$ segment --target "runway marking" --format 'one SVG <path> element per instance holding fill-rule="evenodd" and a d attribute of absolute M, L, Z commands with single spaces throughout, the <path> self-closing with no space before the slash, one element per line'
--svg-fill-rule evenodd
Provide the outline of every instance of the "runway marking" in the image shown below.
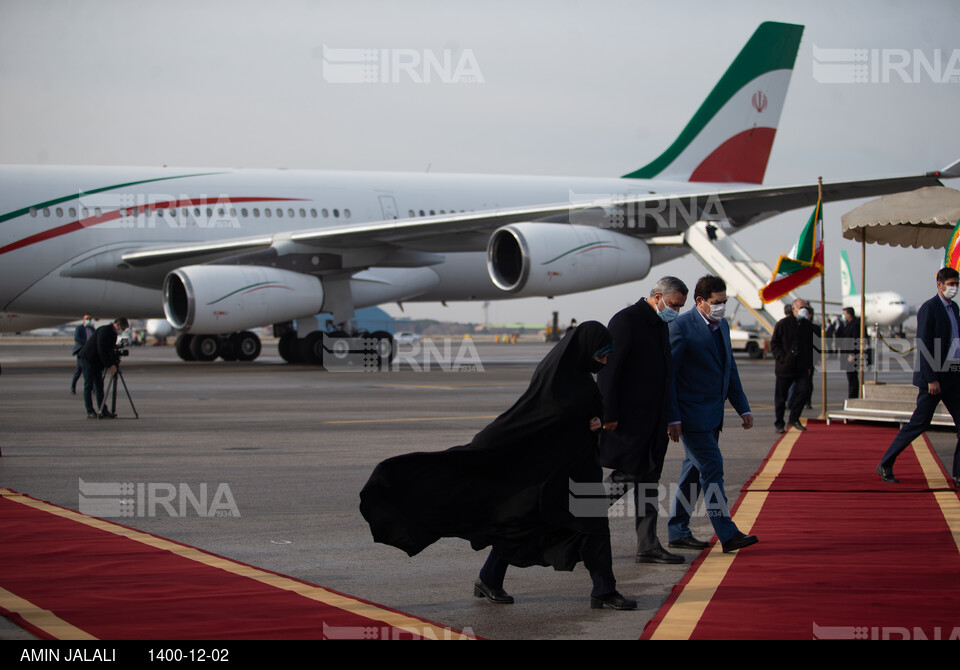
<path fill-rule="evenodd" d="M 406 418 L 390 419 L 372 419 L 350 420 L 331 420 L 320 422 L 324 424 L 362 424 L 383 423 L 406 422 L 437 421 L 464 420 L 480 419 L 484 420 L 495 419 L 498 415 L 491 415 L 487 416 L 431 417 Z"/>
<path fill-rule="evenodd" d="M 932 447 L 924 435 L 920 435 L 911 445 L 919 461 L 929 487 L 933 490 L 934 495 L 957 547 L 960 552 L 960 499 L 954 490 L 943 490 L 944 476 L 934 456 Z"/>
<path fill-rule="evenodd" d="M 736 553 L 723 554 L 721 542 L 717 541 L 665 615 L 650 639 L 679 640 L 689 639 L 736 557 Z M 769 492 L 748 491 L 744 495 L 734 517 L 735 523 L 745 534 L 749 535 Z"/>
<path fill-rule="evenodd" d="M 381 621 L 390 626 L 424 637 L 436 636 L 436 639 L 450 639 L 451 630 L 396 612 L 382 608 L 374 604 L 362 602 L 315 585 L 309 584 L 281 575 L 267 572 L 254 567 L 237 563 L 229 559 L 206 553 L 196 548 L 151 535 L 48 503 L 30 498 L 7 489 L 0 488 L 0 495 L 12 501 L 43 511 L 159 549 L 168 551 L 184 558 L 240 576 L 247 577 L 277 588 L 291 591 L 309 599 L 329 605 L 375 621 Z M 57 622 L 51 619 L 48 623 L 54 627 L 38 626 L 55 637 L 61 629 L 57 627 Z M 29 611 L 44 612 L 24 600 L 20 599 Z M 465 634 L 460 634 L 458 639 L 473 639 Z M 10 610 L 21 614 L 20 608 Z"/>
<path fill-rule="evenodd" d="M 96 640 L 97 638 L 63 620 L 50 611 L 39 607 L 7 590 L 0 587 L 0 606 L 7 611 L 18 615 L 35 628 L 45 631 L 56 639 L 81 640 Z"/>

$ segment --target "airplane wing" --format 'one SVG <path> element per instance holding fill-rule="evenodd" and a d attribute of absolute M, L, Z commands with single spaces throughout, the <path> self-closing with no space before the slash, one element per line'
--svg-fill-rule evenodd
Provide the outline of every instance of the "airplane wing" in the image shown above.
<path fill-rule="evenodd" d="M 671 195 L 656 194 L 618 197 L 614 194 L 607 199 L 510 208 L 426 217 L 378 221 L 354 225 L 330 227 L 209 243 L 141 248 L 124 252 L 120 256 L 123 263 L 138 269 L 188 263 L 199 264 L 260 253 L 287 245 L 299 245 L 336 254 L 339 250 L 375 245 L 433 253 L 485 250 L 490 233 L 501 226 L 521 222 L 574 223 L 612 228 L 623 234 L 640 237 L 677 234 L 697 220 L 727 220 L 736 228 L 742 228 L 790 210 L 815 205 L 819 189 L 815 184 L 777 187 L 754 187 L 737 190 L 707 190 Z M 840 200 L 871 197 L 941 184 L 939 178 L 956 176 L 945 171 L 905 177 L 822 184 L 823 200 L 827 202 Z"/>

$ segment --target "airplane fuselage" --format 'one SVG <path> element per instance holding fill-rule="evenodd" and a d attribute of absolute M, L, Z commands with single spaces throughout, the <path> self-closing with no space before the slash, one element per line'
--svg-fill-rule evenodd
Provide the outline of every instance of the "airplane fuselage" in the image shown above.
<path fill-rule="evenodd" d="M 546 203 L 558 203 L 662 192 L 691 192 L 702 184 L 620 179 L 279 170 L 13 166 L 0 166 L 0 310 L 36 314 L 72 314 L 94 304 L 101 312 L 140 317 L 163 316 L 160 294 L 163 277 L 116 262 L 122 252 L 148 247 L 221 241 L 328 227 L 341 227 L 394 219 L 408 219 Z M 486 273 L 484 236 L 456 235 L 435 244 L 446 260 L 431 267 L 441 278 L 439 284 L 412 299 L 427 300 L 495 299 L 515 297 L 495 286 Z M 376 248 L 344 250 L 354 267 L 376 267 L 386 251 Z"/>

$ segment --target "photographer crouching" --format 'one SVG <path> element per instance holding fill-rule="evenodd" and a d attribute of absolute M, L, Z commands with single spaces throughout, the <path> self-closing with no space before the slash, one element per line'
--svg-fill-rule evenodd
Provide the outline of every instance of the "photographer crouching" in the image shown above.
<path fill-rule="evenodd" d="M 84 381 L 83 396 L 88 419 L 99 419 L 116 418 L 114 413 L 106 409 L 104 402 L 104 371 L 115 374 L 120 361 L 120 356 L 116 346 L 118 333 L 128 329 L 129 324 L 126 318 L 116 318 L 112 324 L 99 327 L 77 355 L 83 374 Z M 93 390 L 97 391 L 97 407 L 104 408 L 99 414 L 95 411 L 91 396 Z"/>

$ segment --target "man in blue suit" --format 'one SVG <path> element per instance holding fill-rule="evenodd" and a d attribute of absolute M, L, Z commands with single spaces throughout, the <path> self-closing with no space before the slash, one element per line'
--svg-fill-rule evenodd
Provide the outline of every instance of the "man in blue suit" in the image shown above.
<path fill-rule="evenodd" d="M 94 332 L 93 320 L 90 314 L 84 314 L 81 325 L 76 326 L 74 335 L 75 343 L 72 351 L 72 355 L 77 356 L 80 351 Z M 76 386 L 82 374 L 82 368 L 80 359 L 78 357 L 76 368 L 70 385 L 71 394 L 76 394 Z"/>
<path fill-rule="evenodd" d="M 893 466 L 899 454 L 928 429 L 938 403 L 942 401 L 960 430 L 960 316 L 957 305 L 953 300 L 960 285 L 960 273 L 951 268 L 943 268 L 937 274 L 937 294 L 921 306 L 917 316 L 917 350 L 912 384 L 919 389 L 916 408 L 909 422 L 903 426 L 882 458 L 876 469 L 883 482 L 898 483 L 898 479 L 894 476 Z M 954 453 L 951 476 L 960 488 L 960 432 Z"/>
<path fill-rule="evenodd" d="M 724 552 L 731 552 L 756 543 L 757 537 L 741 533 L 731 518 L 724 489 L 723 460 L 718 441 L 722 427 L 725 401 L 729 401 L 740 416 L 744 430 L 752 427 L 753 420 L 732 353 L 728 325 L 724 316 L 727 299 L 725 282 L 719 277 L 706 275 L 697 282 L 694 293 L 697 308 L 681 315 L 670 326 L 670 338 L 673 363 L 674 395 L 668 414 L 668 434 L 673 441 L 683 440 L 685 451 L 678 488 L 668 524 L 669 547 L 704 550 L 709 544 L 693 537 L 689 527 L 691 513 L 702 490 L 709 516 Z"/>

